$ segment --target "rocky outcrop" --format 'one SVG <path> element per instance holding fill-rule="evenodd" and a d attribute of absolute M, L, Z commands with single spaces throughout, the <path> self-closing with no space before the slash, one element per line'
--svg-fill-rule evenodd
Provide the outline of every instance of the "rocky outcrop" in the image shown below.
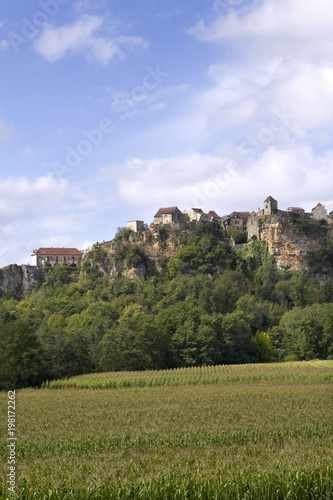
<path fill-rule="evenodd" d="M 292 269 L 306 268 L 307 264 L 305 257 L 308 251 L 317 250 L 324 245 L 333 240 L 332 226 L 323 224 L 318 221 L 299 219 L 292 219 L 285 214 L 267 216 L 260 229 L 260 240 L 267 241 L 269 252 L 274 256 L 277 268 L 281 268 L 284 266 L 288 266 Z"/>
<path fill-rule="evenodd" d="M 38 275 L 37 267 L 33 266 L 24 265 L 20 266 L 15 264 L 0 269 L 0 289 L 4 294 L 11 289 L 18 297 L 23 297 L 33 292 L 33 286 L 37 279 Z"/>
<path fill-rule="evenodd" d="M 146 231 L 138 233 L 131 233 L 121 241 L 112 240 L 108 245 L 104 247 L 108 252 L 108 259 L 111 263 L 110 276 L 114 277 L 120 274 L 132 279 L 139 278 L 145 278 L 148 268 L 152 266 L 156 268 L 157 272 L 161 272 L 162 268 L 161 263 L 165 262 L 173 256 L 176 250 L 182 246 L 181 239 L 185 237 L 186 231 L 173 230 L 171 228 L 161 233 L 157 231 Z M 135 266 L 128 263 L 126 258 L 121 258 L 120 255 L 125 252 L 121 250 L 122 246 L 128 248 L 135 245 L 141 248 L 145 256 L 144 260 Z"/>

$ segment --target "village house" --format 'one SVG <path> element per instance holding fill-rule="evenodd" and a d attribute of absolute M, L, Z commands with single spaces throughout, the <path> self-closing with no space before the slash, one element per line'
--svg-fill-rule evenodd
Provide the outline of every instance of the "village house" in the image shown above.
<path fill-rule="evenodd" d="M 178 223 L 182 221 L 182 214 L 178 207 L 167 207 L 165 208 L 160 208 L 154 217 L 154 221 L 153 224 L 163 224 L 163 225 L 167 224 L 171 224 Z"/>
<path fill-rule="evenodd" d="M 39 248 L 38 250 L 34 250 L 32 254 L 32 265 L 42 268 L 52 267 L 57 264 L 65 264 L 71 267 L 76 267 L 82 260 L 83 252 L 75 248 L 55 248 Z"/>
<path fill-rule="evenodd" d="M 224 225 L 226 229 L 230 228 L 237 229 L 243 231 L 243 225 L 247 223 L 247 220 L 251 217 L 251 213 L 249 212 L 239 212 L 233 211 L 229 216 L 225 218 L 224 223 Z"/>
<path fill-rule="evenodd" d="M 204 213 L 201 208 L 191 208 L 188 213 L 188 215 L 190 222 L 199 222 L 201 218 Z"/>
<path fill-rule="evenodd" d="M 136 233 L 144 231 L 144 221 L 135 220 L 133 221 L 128 221 L 127 224 L 127 228 L 130 229 Z"/>
<path fill-rule="evenodd" d="M 305 210 L 303 208 L 299 207 L 288 207 L 285 212 L 294 213 L 303 217 L 305 216 Z"/>
<path fill-rule="evenodd" d="M 219 216 L 216 212 L 211 210 L 211 211 L 208 212 L 209 217 L 210 215 L 210 220 L 211 222 L 214 221 L 218 222 L 220 225 L 222 220 L 222 217 Z"/>
<path fill-rule="evenodd" d="M 103 240 L 103 242 L 97 242 L 93 245 L 93 249 L 103 248 L 104 246 L 108 247 L 112 249 L 114 248 L 114 240 L 111 240 L 107 241 Z"/>
<path fill-rule="evenodd" d="M 221 217 L 217 215 L 215 211 L 212 211 L 212 210 L 207 213 L 203 212 L 204 211 L 200 208 L 191 208 L 188 213 L 189 218 L 190 222 L 210 222 L 215 221 L 219 223 L 220 224 L 222 219 Z"/>
<path fill-rule="evenodd" d="M 312 217 L 317 220 L 326 220 L 328 219 L 327 212 L 326 208 L 319 202 L 316 207 L 315 206 L 312 210 Z"/>

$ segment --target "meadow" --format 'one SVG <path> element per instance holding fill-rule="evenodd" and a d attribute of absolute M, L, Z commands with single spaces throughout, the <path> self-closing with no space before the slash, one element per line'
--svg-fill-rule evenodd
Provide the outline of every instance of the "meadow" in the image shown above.
<path fill-rule="evenodd" d="M 274 499 L 333 498 L 332 444 L 333 430 L 333 360 L 274 364 L 235 365 L 148 372 L 93 374 L 49 383 L 49 388 L 20 390 L 17 394 L 17 498 L 26 499 L 92 499 L 105 498 L 208 499 L 215 498 Z M 3 439 L 0 450 L 2 460 L 0 498 L 6 498 L 7 448 Z M 7 437 L 7 423 L 6 419 L 7 393 L 1 392 L 0 396 L 2 412 L 1 435 Z"/>

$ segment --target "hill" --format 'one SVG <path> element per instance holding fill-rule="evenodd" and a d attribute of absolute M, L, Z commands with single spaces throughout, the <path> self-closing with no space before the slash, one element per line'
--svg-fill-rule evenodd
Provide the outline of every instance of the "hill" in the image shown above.
<path fill-rule="evenodd" d="M 138 236 L 125 229 L 120 230 L 107 249 L 100 246 L 90 251 L 80 267 L 75 269 L 62 265 L 38 271 L 34 285 L 34 292 L 21 298 L 18 291 L 8 290 L 0 300 L 0 384 L 1 388 L 38 385 L 47 380 L 94 372 L 163 369 L 191 366 L 290 360 L 332 359 L 333 355 L 333 251 L 331 243 L 307 254 L 307 269 L 292 270 L 287 267 L 278 270 L 265 241 L 252 241 L 240 249 L 230 246 L 224 233 L 213 224 L 199 224 L 190 230 L 178 232 L 164 227 L 160 228 L 157 239 L 148 234 Z"/>

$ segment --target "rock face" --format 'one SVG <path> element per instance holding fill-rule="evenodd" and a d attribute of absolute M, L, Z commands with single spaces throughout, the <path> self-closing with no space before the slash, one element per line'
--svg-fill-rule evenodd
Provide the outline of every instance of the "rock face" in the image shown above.
<path fill-rule="evenodd" d="M 4 293 L 9 290 L 13 290 L 17 296 L 23 297 L 33 292 L 33 286 L 37 279 L 37 267 L 33 266 L 24 265 L 20 266 L 13 264 L 0 269 L 0 290 Z"/>
<path fill-rule="evenodd" d="M 181 241 L 181 237 L 185 231 L 170 231 L 162 237 L 157 232 L 148 231 L 137 233 L 132 233 L 123 243 L 124 246 L 136 245 L 141 247 L 147 259 L 147 262 L 140 262 L 136 267 L 126 264 L 126 260 L 118 258 L 117 245 L 113 239 L 108 248 L 109 257 L 111 261 L 111 265 L 110 276 L 114 277 L 120 274 L 132 279 L 139 278 L 145 278 L 147 271 L 147 265 L 154 265 L 157 271 L 161 272 L 161 262 L 171 258 L 174 254 L 176 250 L 182 246 Z"/>
<path fill-rule="evenodd" d="M 267 241 L 269 252 L 274 256 L 277 268 L 288 266 L 293 269 L 306 268 L 307 263 L 305 257 L 306 253 L 310 251 L 317 250 L 322 246 L 333 240 L 333 230 L 332 225 L 325 225 L 315 221 L 293 221 L 286 215 L 270 215 L 263 223 L 260 229 L 260 240 Z"/>

